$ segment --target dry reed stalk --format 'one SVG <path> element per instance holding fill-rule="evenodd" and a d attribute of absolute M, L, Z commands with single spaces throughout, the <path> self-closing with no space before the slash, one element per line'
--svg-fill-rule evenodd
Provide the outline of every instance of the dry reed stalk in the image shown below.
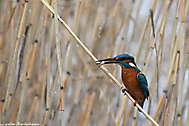
<path fill-rule="evenodd" d="M 187 116 L 186 121 L 187 119 L 186 124 L 189 124 L 189 107 L 187 111 Z"/>
<path fill-rule="evenodd" d="M 136 16 L 134 17 L 137 17 L 139 19 L 140 16 L 141 6 L 144 1 L 142 0 L 141 1 L 136 1 L 136 4 L 138 2 L 138 5 L 136 9 Z M 134 27 L 134 31 L 135 33 L 135 29 Z"/>
<path fill-rule="evenodd" d="M 15 46 L 13 54 L 13 56 L 12 60 L 9 61 L 9 65 L 7 66 L 9 66 L 7 72 L 8 70 L 7 76 L 8 82 L 8 86 L 6 94 L 5 103 L 3 109 L 3 113 L 6 113 L 4 112 L 8 111 L 9 106 L 11 101 L 11 98 L 13 94 L 14 88 L 15 87 L 14 83 L 16 79 L 14 75 L 16 73 L 16 69 L 17 59 L 18 53 L 20 42 L 23 32 L 25 22 L 26 12 L 27 8 L 28 10 L 28 3 L 26 2 L 24 3 L 24 7 L 23 9 L 21 18 L 18 30 L 18 33 L 16 37 L 17 37 L 16 39 Z"/>
<path fill-rule="evenodd" d="M 71 63 L 73 55 L 75 54 L 79 57 L 78 58 L 81 62 L 81 64 L 85 63 L 87 61 L 83 58 L 84 56 L 83 51 L 82 53 L 79 49 L 78 51 L 78 47 L 74 45 L 75 44 L 70 41 L 76 41 L 70 36 L 68 36 L 72 38 L 69 38 L 68 47 L 66 51 L 65 63 L 64 67 L 67 69 L 65 70 L 68 74 L 70 70 L 71 72 L 73 68 L 71 68 Z M 82 19 L 81 15 L 85 12 L 84 9 L 84 5 L 86 1 L 84 1 L 78 0 L 76 4 L 76 12 L 74 16 L 73 26 L 73 30 L 76 35 L 79 35 L 80 31 L 81 32 L 79 28 L 80 28 L 81 23 L 80 23 Z M 75 88 L 72 96 L 73 102 L 74 104 L 78 103 L 79 99 L 79 96 L 81 92 L 80 93 L 81 85 L 78 83 L 76 90 Z M 86 66 L 83 67 L 88 67 L 89 68 L 87 64 Z M 68 32 L 67 34 L 69 34 Z M 82 68 L 84 69 L 86 68 Z M 81 82 L 80 80 L 79 82 Z"/>
<path fill-rule="evenodd" d="M 5 45 L 4 41 L 3 40 L 3 36 L 4 36 L 1 32 L 0 35 L 0 49 L 3 49 Z"/>
<path fill-rule="evenodd" d="M 189 121 L 188 119 L 189 119 L 188 113 L 189 115 L 189 108 L 185 106 L 183 106 L 182 112 L 185 113 L 186 113 L 186 117 L 184 120 L 183 116 L 185 115 L 181 115 L 180 118 L 183 120 L 177 122 L 184 124 L 185 121 L 187 125 Z M 187 85 L 187 90 L 185 94 L 184 101 L 188 101 L 189 99 L 189 89 Z M 181 121 L 182 121 L 182 122 L 181 123 Z M 180 125 L 180 124 L 179 123 L 179 125 Z"/>
<path fill-rule="evenodd" d="M 10 17 L 5 19 L 4 24 L 5 22 L 5 29 L 1 32 L 0 33 L 2 34 L 6 34 L 4 33 L 8 32 L 8 30 L 11 26 L 12 21 L 16 11 L 18 7 L 18 6 L 13 7 L 12 5 L 10 8 L 9 6 L 10 16 Z M 4 44 L 5 44 L 5 43 L 4 42 Z"/>
<path fill-rule="evenodd" d="M 89 122 L 90 116 L 90 114 L 92 110 L 94 102 L 96 95 L 95 91 L 94 93 L 93 91 L 92 93 L 89 97 L 88 102 L 90 99 L 90 103 L 89 101 L 85 112 L 85 119 L 83 121 L 83 125 L 81 126 L 87 126 Z"/>
<path fill-rule="evenodd" d="M 123 115 L 123 120 L 122 125 L 126 126 L 128 123 L 128 118 L 130 117 L 127 118 L 128 113 L 124 112 Z"/>
<path fill-rule="evenodd" d="M 51 13 L 58 15 L 56 16 L 58 19 L 64 26 L 75 39 L 76 41 L 83 49 L 95 62 L 98 61 L 97 59 L 89 50 L 81 41 L 72 31 L 69 27 L 64 21 L 64 19 L 63 21 L 61 17 L 60 19 L 60 16 L 56 13 L 55 12 L 53 8 L 44 0 L 41 0 L 44 5 L 51 11 Z M 106 67 L 101 66 L 100 69 L 105 73 L 106 73 L 107 76 L 111 78 L 109 79 L 112 79 L 117 85 L 118 87 L 119 85 L 120 89 L 123 89 L 124 88 L 122 84 L 120 83 L 119 82 L 107 69 L 104 68 Z M 136 104 L 137 108 L 153 123 L 158 126 L 157 122 L 154 121 L 152 117 L 147 114 L 141 107 L 139 104 Z M 126 94 L 133 103 L 136 101 L 126 92 L 125 91 L 125 96 Z"/>
<path fill-rule="evenodd" d="M 136 115 L 138 115 L 138 111 L 137 107 L 134 107 L 134 110 L 132 119 L 131 126 L 137 126 L 137 120 L 138 116 Z"/>
<path fill-rule="evenodd" d="M 76 35 L 80 34 L 79 33 L 80 20 L 82 11 L 83 11 L 84 1 L 78 0 L 76 4 L 76 14 L 74 15 L 73 30 Z M 67 62 L 67 65 L 65 65 L 66 70 L 68 67 L 69 71 L 71 71 L 71 67 L 70 65 L 72 58 L 71 58 L 75 52 L 77 55 L 76 51 L 77 52 L 77 48 L 79 48 L 69 41 L 76 41 L 72 38 L 69 38 L 68 43 L 68 45 L 70 49 L 69 49 L 66 51 L 67 55 L 67 59 L 66 57 L 65 62 Z M 80 51 L 78 51 L 79 54 L 82 55 L 84 54 Z M 83 62 L 83 58 L 80 57 L 80 58 Z M 69 61 L 66 61 L 67 60 Z"/>
<path fill-rule="evenodd" d="M 184 15 L 186 18 L 189 12 L 189 1 L 186 1 L 186 2 L 185 15 Z M 186 22 L 189 20 L 185 19 L 185 23 Z"/>
<path fill-rule="evenodd" d="M 149 100 L 149 102 L 147 110 L 148 114 L 151 114 L 152 102 L 152 98 L 150 96 L 148 100 Z"/>
<path fill-rule="evenodd" d="M 161 19 L 159 27 L 158 26 L 157 30 L 155 34 L 155 30 L 153 31 L 154 37 L 158 32 L 159 38 L 159 44 L 158 46 L 155 42 L 153 45 L 154 50 L 155 48 L 156 54 L 156 58 L 157 62 L 156 60 L 157 66 L 157 76 L 158 76 L 159 72 L 158 71 L 159 67 L 158 69 L 159 59 L 160 52 L 163 42 L 164 33 L 167 20 L 167 17 L 171 2 L 172 1 L 167 1 L 167 3 L 165 5 L 163 9 L 163 12 L 162 19 Z M 157 81 L 158 81 L 158 77 L 157 77 Z M 156 83 L 158 84 L 158 82 Z M 153 23 L 152 24 L 153 26 Z"/>
<path fill-rule="evenodd" d="M 144 42 L 143 43 L 145 35 L 148 30 L 150 21 L 150 14 L 147 18 L 147 20 L 145 22 L 144 28 L 142 32 L 141 33 L 139 40 L 139 48 L 137 50 L 135 56 L 136 54 L 136 59 L 139 60 L 140 58 L 142 46 Z M 152 11 L 156 9 L 155 8 L 157 4 L 157 0 L 153 0 L 151 4 L 151 8 L 150 8 Z"/>
<path fill-rule="evenodd" d="M 152 50 L 153 52 L 152 45 L 152 44 L 153 44 L 155 40 L 152 41 L 152 43 L 151 45 L 150 41 L 152 40 L 148 40 L 146 43 L 146 47 L 145 56 L 143 63 L 144 67 L 142 69 L 143 73 L 147 73 L 147 69 L 149 64 L 150 66 L 150 62 L 152 55 Z"/>
<path fill-rule="evenodd" d="M 76 13 L 74 18 L 73 31 L 77 34 L 78 34 L 79 26 L 81 15 L 81 14 L 83 7 L 83 2 L 79 0 L 77 2 L 77 3 L 76 7 L 77 5 Z"/>
<path fill-rule="evenodd" d="M 105 28 L 104 29 L 105 25 L 105 21 L 103 20 L 107 20 L 103 18 L 106 16 L 104 11 L 105 11 L 103 8 L 99 7 L 97 11 L 97 14 L 95 18 L 94 28 L 92 34 L 93 47 L 92 52 L 93 54 L 97 54 L 97 50 L 98 52 L 97 48 L 99 44 L 99 40 L 100 41 Z"/>
<path fill-rule="evenodd" d="M 157 92 L 156 94 L 158 99 L 159 95 L 159 71 L 161 63 L 162 56 L 161 53 L 163 49 L 163 42 L 165 27 L 166 26 L 168 11 L 169 5 L 168 3 L 168 7 L 164 6 L 166 7 L 163 7 L 167 9 L 164 9 L 163 17 L 160 24 L 161 24 L 157 33 L 159 32 L 159 44 L 158 46 L 155 42 L 156 59 L 156 67 L 153 77 L 154 75 L 154 80 L 156 77 L 157 88 Z M 153 28 L 154 29 L 153 32 L 154 35 L 152 36 L 155 36 L 155 29 Z M 152 27 L 154 27 L 154 22 L 153 24 L 152 22 Z M 153 18 L 153 14 L 152 12 L 152 16 L 151 20 Z M 153 22 L 153 20 L 151 21 Z"/>
<path fill-rule="evenodd" d="M 168 10 L 170 5 L 170 1 L 167 1 L 167 4 L 165 4 L 162 18 L 158 27 L 157 28 L 156 33 L 155 32 L 153 20 L 151 21 L 152 23 L 152 27 L 154 39 L 152 45 L 152 50 L 155 49 L 156 53 L 156 68 L 154 72 L 153 78 L 151 82 L 150 88 L 151 90 L 151 87 L 154 87 L 154 80 L 158 81 L 156 82 L 157 86 L 156 84 L 157 89 L 156 92 L 157 99 L 159 96 L 159 66 L 161 65 L 160 62 L 161 57 L 160 56 L 160 49 L 162 49 L 162 45 L 163 41 L 164 31 L 166 22 L 166 18 L 168 13 Z M 147 56 L 145 62 L 146 60 L 146 64 L 147 64 L 149 63 L 151 55 L 152 55 L 152 51 L 146 51 L 151 53 L 146 54 L 149 56 Z M 158 37 L 159 39 L 159 45 L 155 44 L 158 42 Z M 145 72 L 147 69 L 147 65 L 146 66 L 144 69 Z M 151 97 L 153 97 L 154 93 L 151 93 Z M 156 38 L 155 36 L 156 35 Z"/>
<path fill-rule="evenodd" d="M 183 64 L 183 71 L 186 72 L 187 71 L 187 67 L 189 62 L 189 56 L 187 55 L 189 52 L 189 46 L 188 42 L 189 38 L 188 35 L 189 37 L 189 32 L 187 29 L 185 35 L 184 39 L 185 43 L 184 41 L 184 47 L 183 54 L 184 58 L 183 61 L 184 59 Z"/>
<path fill-rule="evenodd" d="M 60 111 L 64 111 L 64 98 L 65 94 L 62 88 L 61 90 L 60 94 L 61 92 L 59 103 L 59 109 Z"/>
<path fill-rule="evenodd" d="M 35 62 L 37 53 L 39 46 L 39 44 L 35 41 L 33 44 L 29 53 L 29 56 L 27 58 L 29 59 L 26 61 L 29 61 L 30 58 L 30 62 L 27 63 L 25 70 L 27 71 L 23 72 L 26 74 L 24 75 L 23 76 L 23 77 L 21 81 L 22 81 L 22 84 L 21 85 L 23 89 L 22 89 L 21 93 L 20 102 L 19 109 L 17 115 L 17 122 L 21 122 L 22 119 L 23 121 L 23 113 L 24 105 L 26 101 L 25 99 L 26 95 L 25 96 L 27 89 L 28 91 L 28 84 L 30 80 L 33 73 L 34 67 Z"/>
<path fill-rule="evenodd" d="M 6 77 L 7 63 L 6 61 L 0 61 L 0 83 L 3 84 L 4 80 L 5 82 Z M 6 87 L 4 86 L 6 85 L 1 85 L 1 91 L 0 89 L 1 94 L 0 92 L 1 98 L 2 99 L 4 99 L 4 95 L 6 92 L 6 91 L 2 89 Z"/>
<path fill-rule="evenodd" d="M 129 40 L 129 42 L 133 41 L 136 37 L 134 36 L 138 35 L 138 32 L 136 32 L 137 27 L 140 27 L 137 25 L 141 25 L 136 23 L 138 23 L 137 20 L 138 20 L 142 17 L 140 17 L 141 6 L 144 1 L 142 0 L 139 1 L 132 1 L 132 6 L 134 6 L 130 8 L 132 8 L 132 11 L 131 11 L 129 19 L 131 20 L 130 23 L 130 25 L 132 25 L 131 22 L 132 20 L 133 26 L 133 31 L 131 32 L 131 36 Z M 135 14 L 132 14 L 133 13 Z"/>
<path fill-rule="evenodd" d="M 128 53 L 130 50 L 130 46 L 127 46 L 131 44 L 131 41 L 133 41 L 135 35 L 135 31 L 134 27 L 135 28 L 137 24 L 135 23 L 137 23 L 135 19 L 135 15 L 132 15 L 133 12 L 134 14 L 134 10 L 136 2 L 130 1 L 128 1 L 128 3 L 130 6 L 125 7 L 127 8 L 126 12 L 128 13 L 124 14 L 125 10 L 123 13 L 123 17 L 122 21 L 123 19 L 124 21 L 122 25 L 122 29 L 125 31 L 124 36 L 123 34 L 125 41 L 124 39 L 125 43 L 124 41 L 125 45 L 121 48 L 125 49 L 123 51 L 127 50 Z M 131 26 L 133 27 L 133 31 L 131 33 L 130 30 L 131 28 L 129 27 Z M 122 1 L 122 4 L 124 4 L 124 1 Z M 122 15 L 120 15 L 121 16 L 122 18 Z M 122 8 L 124 8 L 123 6 Z"/>
<path fill-rule="evenodd" d="M 180 56 L 180 52 L 177 51 L 176 53 L 175 62 L 175 67 L 173 67 L 173 73 L 172 78 L 170 83 L 170 87 L 168 93 L 168 101 L 166 105 L 164 116 L 163 124 L 166 125 L 170 125 L 173 120 L 173 117 L 172 115 L 174 114 L 171 114 L 175 112 L 173 111 L 171 111 L 171 107 L 173 110 L 174 106 L 175 105 L 175 107 L 177 107 L 176 105 L 178 104 L 172 104 L 175 102 L 177 103 L 177 100 L 174 101 L 175 97 L 179 98 L 178 97 L 178 91 L 177 92 L 175 91 L 179 89 L 175 89 L 177 88 L 176 87 L 178 88 L 178 82 L 179 70 Z M 169 122 L 165 120 L 172 120 L 172 121 Z"/>
<path fill-rule="evenodd" d="M 72 100 L 73 98 L 73 103 L 75 104 L 79 103 L 79 96 L 80 96 L 82 92 L 81 92 L 83 80 L 81 79 L 82 80 L 77 80 L 74 82 L 78 85 L 77 86 L 74 90 L 74 92 L 71 98 Z M 79 77 L 81 77 L 80 75 Z M 81 83 L 81 84 L 80 85 L 80 83 Z"/>
<path fill-rule="evenodd" d="M 179 126 L 183 126 L 183 117 L 181 115 L 177 114 L 175 114 L 175 116 L 177 119 L 178 120 L 174 120 L 174 124 L 173 125 L 179 124 L 177 125 Z"/>
<path fill-rule="evenodd" d="M 32 101 L 31 107 L 29 108 L 28 112 L 27 119 L 26 119 L 28 122 L 32 120 L 32 116 L 33 117 L 36 112 L 37 114 L 37 111 L 39 107 L 39 97 L 36 95 L 35 95 Z"/>
<path fill-rule="evenodd" d="M 42 94 L 43 93 L 44 102 L 45 112 L 43 115 L 42 125 L 44 126 L 47 125 L 49 118 L 50 114 L 50 110 L 52 106 L 52 96 L 50 92 L 50 88 L 51 90 L 50 85 L 51 87 L 50 83 L 45 83 L 47 84 L 44 84 L 43 90 Z M 44 63 L 45 61 L 45 68 L 46 66 L 45 73 L 43 79 L 46 80 L 48 76 L 49 71 L 47 70 L 49 69 L 47 69 L 50 64 L 49 63 L 48 56 L 46 56 Z"/>
<path fill-rule="evenodd" d="M 183 109 L 184 97 L 183 97 L 184 95 L 183 90 L 185 86 L 186 88 L 186 85 L 184 85 L 184 77 L 186 72 L 186 68 L 185 61 L 186 63 L 185 58 L 186 60 L 185 49 L 186 43 L 189 43 L 187 42 L 186 41 L 187 30 L 186 27 L 186 23 L 184 22 L 187 17 L 185 10 L 187 11 L 186 9 L 186 5 L 185 0 L 182 0 L 180 14 L 181 18 L 181 22 L 178 32 L 178 41 L 180 42 L 179 46 L 180 56 L 180 65 L 181 63 L 179 70 L 179 78 L 178 85 L 179 83 L 178 88 L 178 98 L 177 102 L 178 106 L 176 107 L 178 107 L 176 111 L 177 121 L 178 125 L 181 126 L 182 124 L 183 117 L 182 119 L 183 114 L 182 114 Z"/>
<path fill-rule="evenodd" d="M 185 25 L 183 22 L 179 25 L 178 36 L 177 40 L 179 43 L 178 47 L 177 47 L 180 52 L 181 56 L 180 57 L 180 65 L 181 63 L 179 70 L 179 74 L 178 89 L 178 98 L 177 103 L 178 105 L 176 111 L 177 115 L 181 115 L 182 117 L 183 99 L 183 90 L 184 86 L 183 81 L 184 83 L 183 79 L 184 81 L 184 74 L 186 70 L 184 67 L 185 67 L 184 58 L 185 60 L 184 54 L 185 38 L 185 33 L 186 33 L 185 29 Z M 175 117 L 177 118 L 177 122 L 180 126 L 182 123 L 182 118 L 180 118 L 180 116 Z"/>
<path fill-rule="evenodd" d="M 28 69 L 26 73 L 26 79 L 30 79 L 32 75 L 32 73 L 34 69 L 34 64 L 36 59 L 38 48 L 39 50 L 39 45 L 38 41 L 35 41 L 32 46 L 31 52 L 30 53 L 30 57 L 27 58 L 29 58 L 28 61 L 30 58 L 30 62 L 28 64 L 28 68 L 27 66 Z"/>
<path fill-rule="evenodd" d="M 3 106 L 5 101 L 3 100 L 5 99 L 1 99 L 0 102 L 0 113 L 4 112 L 3 111 Z M 0 117 L 0 121 L 2 121 L 2 114 Z"/>
<path fill-rule="evenodd" d="M 184 69 L 184 46 L 185 46 L 184 43 L 185 39 L 184 41 L 185 35 L 184 33 L 186 32 L 181 31 L 179 32 L 182 32 L 182 35 L 180 35 L 178 41 L 180 42 L 179 47 L 180 45 L 179 49 L 180 55 L 180 64 L 181 64 L 179 69 L 178 82 L 177 81 L 178 85 L 178 91 L 177 93 L 178 99 L 176 103 L 178 105 L 176 111 L 176 115 L 181 115 L 182 117 L 183 102 L 184 102 L 183 100 L 184 96 L 183 98 L 184 94 L 183 96 L 184 82 L 183 84 L 184 80 L 184 74 L 186 71 L 186 69 Z M 181 124 L 181 121 L 180 116 L 177 116 L 177 117 L 178 124 Z M 182 26 L 182 30 L 184 30 L 185 29 L 183 25 Z"/>
<path fill-rule="evenodd" d="M 155 11 L 155 8 L 156 10 L 158 0 L 153 0 L 151 4 L 151 8 L 149 8 L 153 11 Z"/>
<path fill-rule="evenodd" d="M 46 126 L 48 122 L 48 118 L 50 113 L 49 114 L 49 109 L 46 109 L 44 114 L 42 123 L 41 124 L 42 126 Z"/>
<path fill-rule="evenodd" d="M 176 43 L 176 31 L 178 23 L 178 18 L 176 17 L 174 21 L 173 28 L 172 32 L 173 30 L 171 37 L 171 44 L 172 42 L 170 49 L 171 47 L 170 54 L 170 58 L 169 56 L 170 60 L 174 53 L 174 51 L 173 53 Z"/>
<path fill-rule="evenodd" d="M 25 106 L 24 105 L 26 102 L 25 98 L 27 97 L 25 96 L 27 89 L 28 91 L 28 86 L 27 85 L 29 81 L 27 80 L 23 80 L 22 83 L 22 89 L 19 103 L 19 107 L 16 118 L 16 122 L 22 122 L 24 119 L 24 115 L 23 117 L 24 113 L 24 108 Z"/>
<path fill-rule="evenodd" d="M 166 100 L 166 103 L 163 111 L 164 111 L 166 112 L 162 114 L 162 117 L 164 117 L 162 121 L 164 121 L 161 123 L 165 124 L 163 123 L 169 123 L 165 121 L 167 120 L 166 119 L 170 120 L 171 116 L 171 115 L 167 112 L 171 110 L 170 109 L 169 105 L 170 107 L 170 102 L 172 102 L 171 98 L 172 94 L 172 93 L 176 93 L 174 92 L 173 91 L 174 85 L 177 83 L 174 83 L 172 77 L 173 79 L 174 73 L 177 73 L 173 70 L 175 70 L 174 65 L 172 65 L 169 70 L 169 73 L 172 73 L 169 75 L 168 73 L 168 82 L 164 91 L 165 93 L 166 98 L 167 96 L 167 100 L 165 99 L 162 99 L 165 101 Z M 175 62 L 176 61 L 177 53 L 177 48 L 174 49 L 175 56 L 176 57 L 172 58 Z"/>
<path fill-rule="evenodd" d="M 130 46 L 126 46 L 130 44 L 130 40 L 126 37 L 130 34 L 129 30 L 129 26 L 131 22 L 130 20 L 132 19 L 132 11 L 133 13 L 134 7 L 133 8 L 134 4 L 132 1 L 130 1 L 127 3 L 132 5 L 129 6 L 125 8 L 127 8 L 126 12 L 128 13 L 122 15 L 124 16 L 123 19 L 124 21 L 122 25 L 122 29 L 119 30 L 123 30 L 123 33 L 120 33 L 121 40 L 120 42 L 120 46 L 118 46 L 115 48 L 113 49 L 115 50 L 114 53 L 116 55 L 122 53 L 127 49 L 128 49 L 127 52 L 128 52 L 130 48 L 128 47 Z M 132 20 L 133 22 L 134 24 L 135 22 L 136 21 Z M 134 33 L 131 35 L 134 36 Z M 117 43 L 116 45 L 118 45 Z M 123 1 L 122 2 L 123 4 Z"/>
<path fill-rule="evenodd" d="M 156 96 L 157 100 L 159 97 L 159 56 L 157 44 L 158 43 L 154 42 L 154 47 L 156 54 L 156 67 L 155 72 L 154 72 L 156 76 L 156 82 L 157 80 L 156 85 L 157 90 L 156 91 Z M 155 31 L 154 20 L 154 15 L 153 17 L 154 14 L 152 10 L 150 10 L 151 23 L 152 27 L 152 33 L 155 40 L 156 36 Z M 160 34 L 161 36 L 161 33 Z"/>
<path fill-rule="evenodd" d="M 15 102 L 14 107 L 10 109 L 12 109 L 10 117 L 9 116 L 10 120 L 8 121 L 12 122 L 16 122 L 17 117 L 17 113 L 19 110 L 19 102 Z"/>
<path fill-rule="evenodd" d="M 107 34 L 111 35 L 110 43 L 112 44 L 112 46 L 113 47 L 109 46 L 112 48 L 114 48 L 113 45 L 116 45 L 115 43 L 116 41 L 117 35 L 118 37 L 119 32 L 123 26 L 124 24 L 124 23 L 121 19 L 121 21 L 117 18 L 115 18 L 116 15 L 120 15 L 119 14 L 122 8 L 122 6 L 121 6 L 123 1 L 121 0 L 117 0 L 115 4 L 115 6 L 112 11 L 112 14 L 108 20 L 110 22 L 109 27 L 110 25 L 109 31 L 108 29 Z M 124 20 L 124 17 L 123 18 Z"/>
<path fill-rule="evenodd" d="M 163 99 L 167 99 L 164 97 L 167 97 L 163 95 L 161 96 L 160 97 L 158 103 L 156 108 L 157 108 L 155 113 L 154 118 L 158 123 L 159 121 L 159 119 L 162 112 L 162 109 L 165 103 L 165 100 Z M 153 124 L 151 125 L 153 126 Z"/>
<path fill-rule="evenodd" d="M 139 58 L 141 54 L 142 48 L 140 47 L 142 47 L 145 35 L 145 34 L 147 31 L 147 29 L 149 24 L 150 18 L 150 16 L 148 16 L 147 20 L 145 22 L 144 28 L 140 36 L 139 41 L 139 48 L 137 50 L 135 56 L 136 54 L 136 60 L 137 60 L 141 59 Z"/>
<path fill-rule="evenodd" d="M 82 107 L 81 108 L 80 116 L 77 124 L 80 126 L 83 126 L 85 118 L 86 118 L 85 112 L 87 112 L 87 108 L 89 103 L 88 101 L 89 99 L 89 95 L 85 96 L 82 100 L 83 104 L 84 103 Z"/>
<path fill-rule="evenodd" d="M 155 91 L 153 87 L 154 86 L 149 86 L 150 95 L 149 100 L 149 104 L 148 109 L 149 110 L 151 106 L 150 105 L 151 103 L 150 102 L 154 102 L 151 100 L 155 100 L 152 98 L 156 96 L 156 89 Z M 153 84 L 156 82 L 156 77 L 157 77 L 155 73 L 157 72 L 155 71 L 154 70 L 153 76 L 150 82 L 148 83 Z M 157 98 L 158 97 L 156 97 L 156 98 Z"/>
<path fill-rule="evenodd" d="M 181 19 L 181 22 L 184 22 L 186 18 L 185 14 L 185 10 L 186 6 L 184 5 L 186 5 L 186 1 L 184 0 L 179 0 L 178 5 L 178 10 L 179 10 L 177 14 L 178 14 Z"/>
<path fill-rule="evenodd" d="M 125 111 L 125 106 L 128 99 L 126 98 L 128 97 L 124 97 L 122 100 L 122 102 L 117 113 L 115 122 L 116 126 L 119 126 L 121 121 L 121 117 L 122 117 Z"/>
<path fill-rule="evenodd" d="M 64 103 L 65 91 L 62 91 L 62 89 L 60 86 L 60 91 L 61 89 L 60 94 L 59 108 L 60 111 L 64 111 Z M 69 75 L 65 75 L 63 83 L 64 83 L 64 87 L 65 89 L 64 90 L 67 88 Z"/>
<path fill-rule="evenodd" d="M 41 125 L 45 126 L 46 124 L 49 113 L 48 110 L 49 112 L 49 108 L 47 108 L 47 105 L 45 103 L 46 91 L 46 84 L 44 84 L 43 83 L 42 88 L 41 92 L 39 92 L 41 97 L 43 97 L 39 100 L 42 100 L 39 102 L 43 105 L 43 109 L 45 104 L 46 106 L 45 107 L 45 112 L 43 114 L 43 118 L 40 124 Z M 42 84 L 46 78 L 45 79 L 46 75 L 47 74 L 41 74 L 43 75 L 39 75 L 39 82 L 37 83 Z M 42 72 L 44 72 L 43 70 Z"/>
<path fill-rule="evenodd" d="M 127 41 L 125 41 L 125 36 L 124 38 L 125 34 L 125 30 L 127 23 L 125 23 L 126 24 L 123 24 L 121 31 L 120 31 L 118 39 L 115 41 L 117 41 L 116 44 L 118 46 L 115 46 L 113 54 L 115 55 L 123 53 L 127 44 Z M 125 20 L 126 20 L 126 22 L 128 21 L 128 15 Z"/>
<path fill-rule="evenodd" d="M 64 88 L 64 83 L 66 82 L 63 82 L 63 70 L 62 72 L 63 68 L 62 69 L 63 65 L 63 62 L 60 61 L 62 61 L 61 58 L 61 54 L 60 43 L 60 39 L 58 34 L 59 32 L 58 28 L 59 28 L 58 24 L 57 15 L 55 15 L 55 21 L 54 19 L 55 29 L 56 38 L 55 36 L 56 41 L 55 39 L 56 43 L 56 51 L 57 57 L 58 67 L 59 77 L 60 75 L 59 79 L 60 78 L 58 82 L 59 84 L 60 82 L 60 95 L 61 93 L 60 98 L 59 109 L 62 111 L 64 111 L 64 91 L 65 93 Z M 57 1 L 55 0 L 53 0 L 53 4 L 55 9 L 56 14 L 58 12 L 57 7 Z"/>
<path fill-rule="evenodd" d="M 170 82 L 172 73 L 174 66 L 175 59 L 177 50 L 178 50 L 177 45 L 178 43 L 175 39 L 176 43 L 175 41 L 175 46 L 173 47 L 174 49 L 173 48 L 174 52 L 173 50 L 173 56 L 171 57 L 173 57 L 170 62 L 170 66 L 169 64 L 170 68 L 169 66 L 168 76 L 167 83 L 165 89 L 165 91 L 167 91 L 170 83 L 168 82 Z"/>
<path fill-rule="evenodd" d="M 124 126 L 130 123 L 128 123 L 129 121 L 129 117 L 132 117 L 132 114 L 134 111 L 133 107 L 131 110 L 131 108 L 129 109 L 124 113 L 123 124 L 121 125 L 125 125 Z M 126 112 L 127 112 L 127 113 L 126 114 Z"/>

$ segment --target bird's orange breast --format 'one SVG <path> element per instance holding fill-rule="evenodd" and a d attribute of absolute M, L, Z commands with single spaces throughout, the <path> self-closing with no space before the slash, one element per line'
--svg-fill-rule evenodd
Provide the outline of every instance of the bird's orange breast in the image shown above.
<path fill-rule="evenodd" d="M 132 68 L 122 68 L 122 80 L 124 84 L 127 89 L 129 94 L 136 100 L 137 103 L 138 101 L 139 106 L 140 104 L 142 108 L 143 107 L 144 101 L 145 100 L 143 91 L 142 90 L 140 87 L 139 83 L 137 79 L 137 74 L 139 73 Z"/>

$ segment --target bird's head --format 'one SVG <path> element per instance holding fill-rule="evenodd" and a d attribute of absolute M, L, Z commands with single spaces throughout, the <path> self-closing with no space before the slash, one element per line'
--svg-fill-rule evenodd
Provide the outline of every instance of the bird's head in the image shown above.
<path fill-rule="evenodd" d="M 100 60 L 99 59 L 96 63 L 100 65 L 109 64 L 113 64 L 113 63 L 121 65 L 122 67 L 131 68 L 136 68 L 137 66 L 135 62 L 134 57 L 129 55 L 130 54 L 121 54 L 114 57 L 115 58 L 111 58 Z"/>

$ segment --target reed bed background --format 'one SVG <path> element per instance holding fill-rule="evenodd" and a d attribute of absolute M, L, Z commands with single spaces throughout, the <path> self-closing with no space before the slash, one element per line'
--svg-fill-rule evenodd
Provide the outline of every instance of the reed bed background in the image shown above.
<path fill-rule="evenodd" d="M 130 100 L 122 94 L 119 88 L 102 72 L 91 58 L 76 44 L 75 40 L 56 18 L 39 0 L 35 0 L 29 1 L 25 0 L 0 0 L 0 120 L 1 124 L 13 122 L 36 123 L 41 125 L 84 126 L 88 125 L 93 126 L 120 126 L 133 125 L 131 126 L 153 125 L 147 120 L 143 114 L 137 111 Z M 114 56 L 123 53 L 128 53 L 135 56 L 137 64 L 146 75 L 149 83 L 150 96 L 150 100 L 145 102 L 144 110 L 161 125 L 168 126 L 184 126 L 189 125 L 189 47 L 189 0 L 49 0 L 48 2 L 93 54 L 100 59 Z M 121 82 L 120 73 L 120 67 L 113 65 L 109 65 L 105 67 Z M 155 37 L 152 31 L 152 24 L 150 16 L 150 10 L 152 10 L 155 30 Z"/>

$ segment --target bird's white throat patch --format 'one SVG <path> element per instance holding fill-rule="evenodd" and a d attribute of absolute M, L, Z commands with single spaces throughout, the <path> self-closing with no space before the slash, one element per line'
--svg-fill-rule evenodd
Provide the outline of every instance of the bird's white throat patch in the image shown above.
<path fill-rule="evenodd" d="M 136 67 L 134 64 L 130 62 L 129 65 L 133 67 Z"/>

